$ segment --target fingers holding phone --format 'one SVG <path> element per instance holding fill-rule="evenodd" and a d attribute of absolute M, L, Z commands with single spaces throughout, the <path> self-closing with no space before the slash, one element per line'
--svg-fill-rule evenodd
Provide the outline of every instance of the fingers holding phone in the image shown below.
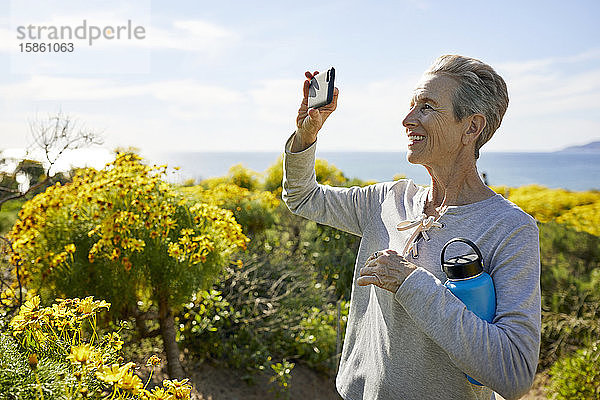
<path fill-rule="evenodd" d="M 306 148 L 315 141 L 318 132 L 329 115 L 336 109 L 339 90 L 334 87 L 335 73 L 335 69 L 331 68 L 325 73 L 321 74 L 317 71 L 312 72 L 306 71 L 305 75 L 307 79 L 303 84 L 303 99 L 298 113 L 297 122 L 297 140 L 299 140 L 299 147 Z"/>

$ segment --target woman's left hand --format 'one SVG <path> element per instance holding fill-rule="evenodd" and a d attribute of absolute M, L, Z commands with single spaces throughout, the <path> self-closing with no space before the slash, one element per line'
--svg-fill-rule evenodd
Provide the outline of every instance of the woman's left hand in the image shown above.
<path fill-rule="evenodd" d="M 409 262 L 395 251 L 390 249 L 387 249 L 376 252 L 367 259 L 365 266 L 360 269 L 360 276 L 357 280 L 358 286 L 365 286 L 372 284 L 389 291 L 395 293 L 404 281 L 417 267 L 413 264 Z"/>

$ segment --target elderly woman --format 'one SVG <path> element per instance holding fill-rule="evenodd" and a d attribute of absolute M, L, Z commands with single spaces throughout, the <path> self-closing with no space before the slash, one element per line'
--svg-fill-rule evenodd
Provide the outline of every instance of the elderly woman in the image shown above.
<path fill-rule="evenodd" d="M 431 177 L 431 186 L 417 186 L 410 180 L 380 183 L 364 187 L 340 188 L 317 184 L 314 168 L 317 133 L 336 107 L 338 92 L 335 88 L 333 103 L 318 109 L 307 109 L 309 79 L 304 82 L 303 99 L 297 118 L 297 129 L 285 145 L 283 199 L 293 213 L 362 237 L 354 270 L 355 284 L 353 288 L 346 334 L 336 385 L 343 399 L 494 399 L 494 391 L 509 399 L 516 399 L 528 391 L 534 378 L 539 355 L 540 333 L 539 239 L 537 225 L 531 217 L 485 185 L 476 168 L 480 147 L 488 141 L 499 126 L 509 102 L 505 82 L 491 67 L 475 59 L 453 55 L 439 57 L 426 72 L 414 91 L 409 110 L 403 122 L 409 140 L 407 158 L 409 162 L 424 165 Z M 443 285 L 446 278 L 440 267 L 440 252 L 445 243 L 454 237 L 465 237 L 476 243 L 485 258 L 484 270 L 492 276 L 496 293 L 496 313 L 491 323 L 479 318 Z M 465 374 L 481 382 L 484 386 L 471 385 Z M 372 162 L 379 162 L 374 154 Z"/>

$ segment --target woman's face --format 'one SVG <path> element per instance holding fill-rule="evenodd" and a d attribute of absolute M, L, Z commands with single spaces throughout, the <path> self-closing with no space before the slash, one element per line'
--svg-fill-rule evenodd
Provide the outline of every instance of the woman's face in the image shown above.
<path fill-rule="evenodd" d="M 406 129 L 409 140 L 407 157 L 408 161 L 414 164 L 420 164 L 432 167 L 452 165 L 462 148 L 461 139 L 467 128 L 468 121 L 457 122 L 454 117 L 452 101 L 452 96 L 457 85 L 456 81 L 449 77 L 441 75 L 425 75 L 421 80 L 414 91 L 409 112 L 403 120 L 403 125 Z"/>

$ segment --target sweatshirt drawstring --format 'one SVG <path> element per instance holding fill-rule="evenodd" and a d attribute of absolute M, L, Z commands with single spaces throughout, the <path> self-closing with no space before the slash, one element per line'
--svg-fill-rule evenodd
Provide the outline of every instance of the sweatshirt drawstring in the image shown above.
<path fill-rule="evenodd" d="M 402 256 L 406 257 L 411 250 L 414 258 L 418 256 L 417 244 L 416 239 L 420 232 L 425 240 L 429 240 L 429 237 L 426 231 L 433 227 L 441 228 L 443 225 L 435 220 L 435 217 L 431 216 L 428 217 L 426 214 L 421 214 L 420 217 L 414 220 L 401 221 L 397 226 L 397 231 L 404 231 L 412 228 L 416 228 L 407 242 L 402 252 Z"/>

